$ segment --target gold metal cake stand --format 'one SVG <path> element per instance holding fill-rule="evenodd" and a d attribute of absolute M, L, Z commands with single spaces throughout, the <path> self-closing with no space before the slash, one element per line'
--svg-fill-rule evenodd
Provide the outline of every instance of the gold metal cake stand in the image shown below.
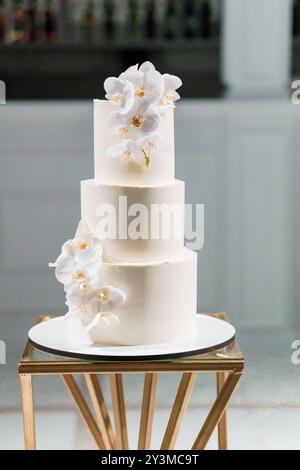
<path fill-rule="evenodd" d="M 179 432 L 198 372 L 209 372 L 216 373 L 216 398 L 192 446 L 192 450 L 199 450 L 205 448 L 215 428 L 218 427 L 218 449 L 227 449 L 227 405 L 243 373 L 244 359 L 235 339 L 229 345 L 222 349 L 192 357 L 155 361 L 122 361 L 118 362 L 100 361 L 96 362 L 60 357 L 39 351 L 28 342 L 26 346 L 19 365 L 19 372 L 21 387 L 25 449 L 36 449 L 35 416 L 32 377 L 40 375 L 57 375 L 61 376 L 83 420 L 95 441 L 98 448 L 106 450 L 119 449 L 128 449 L 128 439 L 126 419 L 126 409 L 123 388 L 122 373 L 145 373 L 138 442 L 138 449 L 150 449 L 158 373 L 182 372 L 182 376 L 161 445 L 162 450 L 174 449 Z M 114 426 L 111 421 L 97 374 L 108 374 L 110 379 L 111 393 L 114 420 Z M 74 377 L 78 374 L 83 374 L 92 405 L 93 411 L 89 407 Z M 210 315 L 227 320 L 225 313 L 214 313 Z M 45 321 L 53 317 L 41 315 L 36 322 Z"/>

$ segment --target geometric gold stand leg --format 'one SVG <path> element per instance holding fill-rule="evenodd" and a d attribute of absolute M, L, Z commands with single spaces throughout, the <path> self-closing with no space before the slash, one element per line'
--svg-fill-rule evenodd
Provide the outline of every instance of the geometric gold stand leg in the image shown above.
<path fill-rule="evenodd" d="M 227 440 L 227 410 L 226 407 L 221 418 L 218 424 L 218 446 L 219 450 L 227 450 L 228 445 Z M 226 373 L 222 371 L 223 372 L 217 372 L 217 394 L 219 395 L 224 384 L 226 379 Z"/>
<path fill-rule="evenodd" d="M 172 410 L 166 430 L 163 439 L 161 446 L 161 450 L 167 450 L 174 449 L 179 431 L 192 391 L 197 376 L 197 372 L 187 372 L 183 373 L 182 377 L 176 396 Z"/>
<path fill-rule="evenodd" d="M 138 448 L 139 450 L 144 449 L 150 449 L 151 441 L 151 437 L 153 420 L 155 405 L 155 398 L 157 382 L 158 374 L 156 373 L 145 373 L 144 385 L 143 398 L 141 410 L 140 429 L 139 428 Z"/>
<path fill-rule="evenodd" d="M 68 390 L 74 401 L 77 408 L 80 413 L 83 420 L 87 426 L 93 437 L 99 449 L 105 449 L 105 447 L 103 439 L 96 422 L 74 378 L 72 375 L 64 374 L 62 377 Z"/>
<path fill-rule="evenodd" d="M 100 431 L 104 442 L 105 450 L 110 450 L 114 449 L 115 443 L 115 438 L 112 427 L 109 415 L 108 410 L 105 403 L 103 393 L 96 374 L 84 374 L 87 386 L 94 409 Z"/>
<path fill-rule="evenodd" d="M 213 432 L 215 428 L 219 422 L 226 407 L 241 377 L 242 373 L 241 371 L 234 371 L 229 374 L 207 417 L 193 445 L 192 450 L 200 450 L 204 449 Z"/>
<path fill-rule="evenodd" d="M 36 446 L 35 426 L 34 409 L 33 393 L 32 382 L 32 376 L 28 374 L 22 374 L 20 376 L 21 396 L 22 400 L 23 422 L 24 432 L 25 450 L 35 450 Z"/>
<path fill-rule="evenodd" d="M 118 373 L 110 374 L 111 393 L 114 416 L 115 431 L 116 439 L 116 449 L 121 450 L 125 450 L 129 448 L 127 431 L 126 412 L 124 394 L 123 389 L 122 374 Z"/>

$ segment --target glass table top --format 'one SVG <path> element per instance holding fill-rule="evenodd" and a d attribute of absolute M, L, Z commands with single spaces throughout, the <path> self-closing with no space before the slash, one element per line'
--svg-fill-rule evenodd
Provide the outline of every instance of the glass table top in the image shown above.
<path fill-rule="evenodd" d="M 176 368 L 176 365 L 190 365 L 209 362 L 217 363 L 234 362 L 232 363 L 242 364 L 244 359 L 236 339 L 234 339 L 231 343 L 221 349 L 193 356 L 178 358 L 174 358 L 159 360 L 130 361 L 132 368 L 141 369 L 141 363 L 145 364 L 154 363 L 159 364 L 159 369 L 163 369 L 163 365 L 172 363 Z M 86 365 L 95 366 L 102 364 L 109 368 L 110 363 L 115 370 L 116 364 L 128 364 L 128 361 L 105 361 L 99 358 L 99 361 L 94 361 L 67 357 L 52 354 L 39 350 L 28 341 L 20 361 L 20 367 L 32 365 L 40 366 L 41 370 L 43 365 L 52 364 L 52 365 L 59 364 L 66 367 L 70 365 L 71 367 L 77 365 L 78 367 Z M 228 321 L 226 314 L 222 312 L 218 313 L 206 313 L 206 315 L 210 315 Z M 57 315 L 38 316 L 37 323 L 44 321 Z"/>

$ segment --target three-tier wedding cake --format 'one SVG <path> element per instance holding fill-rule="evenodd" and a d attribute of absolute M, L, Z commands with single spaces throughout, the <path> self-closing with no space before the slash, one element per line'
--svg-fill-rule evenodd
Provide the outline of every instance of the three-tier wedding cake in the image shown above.
<path fill-rule="evenodd" d="M 195 331 L 197 279 L 197 254 L 184 247 L 184 182 L 175 179 L 174 168 L 174 134 L 173 119 L 174 103 L 180 97 L 176 90 L 182 85 L 178 77 L 167 74 L 161 75 L 149 61 L 140 66 L 134 65 L 117 77 L 109 77 L 104 83 L 106 100 L 94 100 L 94 149 L 95 179 L 81 181 L 81 219 L 74 238 L 66 242 L 58 259 L 53 264 L 57 279 L 64 284 L 68 312 L 65 317 L 70 337 L 93 344 L 136 345 L 170 342 L 191 336 Z"/>

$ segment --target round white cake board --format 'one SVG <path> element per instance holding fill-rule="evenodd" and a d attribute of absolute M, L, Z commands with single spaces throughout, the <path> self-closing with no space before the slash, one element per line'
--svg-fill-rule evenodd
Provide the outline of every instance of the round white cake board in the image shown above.
<path fill-rule="evenodd" d="M 220 319 L 202 314 L 197 314 L 195 335 L 192 337 L 168 343 L 132 346 L 120 346 L 98 345 L 89 344 L 77 341 L 69 337 L 67 330 L 67 322 L 64 317 L 57 317 L 36 325 L 29 330 L 29 340 L 36 348 L 49 353 L 62 356 L 96 361 L 99 360 L 113 361 L 150 360 L 159 360 L 189 356 L 205 353 L 224 347 L 234 339 L 235 335 L 235 328 L 229 323 Z"/>

